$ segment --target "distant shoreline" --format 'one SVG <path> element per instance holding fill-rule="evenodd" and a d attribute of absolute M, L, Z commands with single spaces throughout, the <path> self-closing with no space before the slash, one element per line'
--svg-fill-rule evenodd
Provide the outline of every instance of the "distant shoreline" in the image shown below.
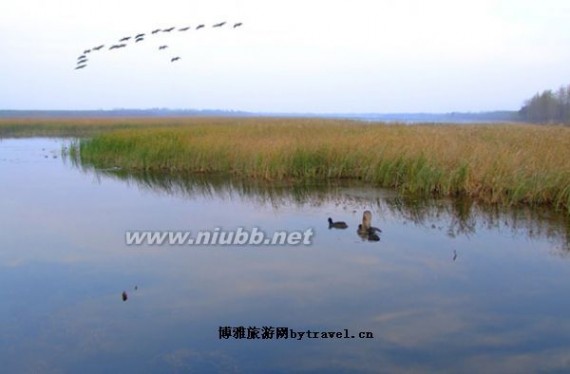
<path fill-rule="evenodd" d="M 142 118 L 146 117 L 155 118 L 196 117 L 236 117 L 243 118 L 266 117 L 299 118 L 319 118 L 342 119 L 366 121 L 416 123 L 470 123 L 493 122 L 524 122 L 519 116 L 517 111 L 458 112 L 440 113 L 307 113 L 273 112 L 254 112 L 207 109 L 201 110 L 183 109 L 114 109 L 112 110 L 0 110 L 0 118 L 127 118 Z"/>

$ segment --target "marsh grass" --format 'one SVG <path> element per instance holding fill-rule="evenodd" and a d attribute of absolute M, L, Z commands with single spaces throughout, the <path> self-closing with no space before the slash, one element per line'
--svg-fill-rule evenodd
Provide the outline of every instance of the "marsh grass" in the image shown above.
<path fill-rule="evenodd" d="M 187 125 L 187 120 L 179 118 L 84 118 L 69 118 L 0 118 L 0 138 L 31 137 L 86 137 L 110 131 L 114 131 L 119 129 L 152 128 L 160 127 L 164 128 L 184 126 Z"/>
<path fill-rule="evenodd" d="M 541 205 L 548 205 L 570 212 L 570 129 L 552 126 L 544 127 L 529 125 L 396 125 L 366 124 L 352 121 L 305 119 L 195 119 L 169 126 L 120 130 L 85 139 L 76 145 L 75 153 L 81 163 L 103 168 L 117 166 L 129 170 L 162 171 L 174 173 L 225 173 L 246 177 L 273 181 L 277 180 L 316 181 L 346 179 L 360 180 L 378 186 L 393 188 L 405 194 L 447 196 L 467 196 L 491 203 Z"/>

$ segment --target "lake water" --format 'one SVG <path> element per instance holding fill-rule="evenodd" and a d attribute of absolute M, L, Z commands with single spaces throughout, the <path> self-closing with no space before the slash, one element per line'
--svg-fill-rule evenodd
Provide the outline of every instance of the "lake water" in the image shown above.
<path fill-rule="evenodd" d="M 361 186 L 267 186 L 220 178 L 180 179 L 78 167 L 60 154 L 65 139 L 9 139 L 0 141 L 0 360 L 3 373 L 95 372 L 260 372 L 568 372 L 570 368 L 570 227 L 567 219 L 548 211 L 521 209 L 504 210 L 456 200 L 417 201 L 401 199 L 389 191 Z M 167 231 L 236 230 L 315 232 L 310 245 L 126 245 L 127 231 Z M 380 242 L 363 241 L 355 232 L 365 209 L 373 213 L 373 224 L 382 229 Z M 348 222 L 347 230 L 328 229 L 327 217 Z M 318 333 L 319 338 L 298 337 L 308 330 Z M 321 332 L 330 332 L 343 338 L 321 338 Z M 261 332 L 280 332 L 280 337 L 265 335 Z M 258 330 L 260 339 L 246 339 Z"/>

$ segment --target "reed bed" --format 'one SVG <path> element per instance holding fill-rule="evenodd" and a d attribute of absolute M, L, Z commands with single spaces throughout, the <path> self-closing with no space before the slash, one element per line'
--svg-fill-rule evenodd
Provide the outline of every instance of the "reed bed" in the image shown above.
<path fill-rule="evenodd" d="M 152 128 L 165 128 L 185 126 L 188 124 L 188 119 L 180 118 L 151 118 L 147 117 L 141 118 L 119 117 L 105 118 L 80 118 L 67 117 L 63 118 L 0 118 L 0 138 L 31 137 L 86 137 L 110 131 L 114 131 L 119 129 Z"/>
<path fill-rule="evenodd" d="M 325 180 L 352 179 L 364 181 L 377 186 L 393 188 L 405 194 L 448 196 L 467 196 L 491 203 L 506 204 L 547 205 L 570 212 L 570 128 L 513 124 L 475 125 L 396 125 L 368 124 L 352 121 L 305 119 L 186 119 L 186 126 L 178 126 L 129 129 L 104 133 L 78 143 L 73 151 L 81 163 L 103 168 L 118 166 L 128 170 L 164 171 L 176 173 L 227 173 L 246 177 L 269 180 L 321 181 Z"/>

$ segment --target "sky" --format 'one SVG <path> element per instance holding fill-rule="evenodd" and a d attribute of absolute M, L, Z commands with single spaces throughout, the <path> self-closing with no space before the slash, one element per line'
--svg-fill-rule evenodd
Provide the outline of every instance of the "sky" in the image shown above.
<path fill-rule="evenodd" d="M 128 108 L 214 109 L 262 112 L 329 113 L 376 113 L 518 110 L 527 98 L 540 91 L 570 84 L 570 5 L 567 0 L 480 0 L 476 1 L 444 0 L 286 0 L 153 0 L 3 0 L 0 5 L 0 109 L 85 110 Z M 129 42 L 125 49 L 107 50 L 121 38 L 173 26 L 179 28 L 190 26 L 190 31 L 150 34 L 140 43 Z M 104 49 L 89 54 L 85 69 L 75 70 L 77 59 L 83 51 L 104 43 Z M 212 24 L 227 21 L 221 28 L 212 28 Z M 242 27 L 232 28 L 235 22 L 243 22 Z M 169 61 L 174 56 L 182 57 L 178 62 Z M 202 30 L 194 29 L 199 24 L 206 24 Z M 158 45 L 169 45 L 159 52 Z"/>

